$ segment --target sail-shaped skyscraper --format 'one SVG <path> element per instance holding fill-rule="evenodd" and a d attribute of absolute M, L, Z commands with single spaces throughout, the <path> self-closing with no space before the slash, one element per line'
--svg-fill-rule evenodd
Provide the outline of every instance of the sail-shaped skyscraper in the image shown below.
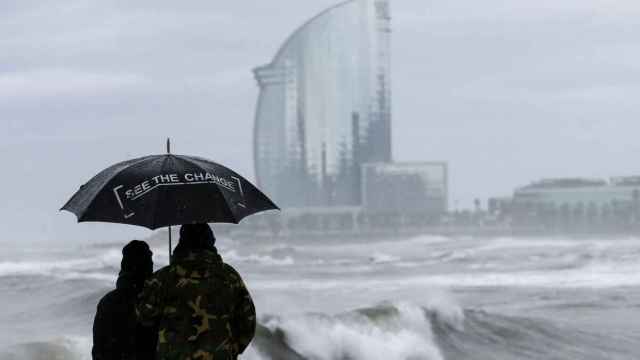
<path fill-rule="evenodd" d="M 361 172 L 363 163 L 391 162 L 390 17 L 388 0 L 350 0 L 328 9 L 311 19 L 295 31 L 285 42 L 270 63 L 254 70 L 260 91 L 256 113 L 254 135 L 254 156 L 256 175 L 259 185 L 282 207 L 341 206 L 357 206 L 361 204 Z"/>

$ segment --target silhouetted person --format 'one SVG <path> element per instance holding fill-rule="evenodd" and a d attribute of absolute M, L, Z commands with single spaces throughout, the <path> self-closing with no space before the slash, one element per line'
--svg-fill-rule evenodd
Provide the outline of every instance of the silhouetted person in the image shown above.
<path fill-rule="evenodd" d="M 250 343 L 255 333 L 256 321 L 254 304 L 239 274 L 229 265 L 223 262 L 214 245 L 215 241 L 211 228 L 206 224 L 182 225 L 180 232 L 180 239 L 173 256 L 171 264 L 157 271 L 147 282 L 137 307 L 139 320 L 144 324 L 158 327 L 158 360 L 205 359 L 236 359 Z"/>
<path fill-rule="evenodd" d="M 153 329 L 139 325 L 136 318 L 135 309 L 136 302 L 145 282 L 153 272 L 152 252 L 144 241 L 133 240 L 122 249 L 123 257 L 121 263 L 121 268 L 115 289 L 104 296 L 98 304 L 93 326 L 93 341 L 92 356 L 94 360 L 151 360 L 155 358 L 157 335 Z"/>

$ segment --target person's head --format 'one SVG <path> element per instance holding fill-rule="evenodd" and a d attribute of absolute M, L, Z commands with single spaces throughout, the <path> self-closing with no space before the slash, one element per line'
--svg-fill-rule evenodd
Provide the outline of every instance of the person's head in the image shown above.
<path fill-rule="evenodd" d="M 216 240 L 212 230 L 208 224 L 204 223 L 197 223 L 195 224 L 186 224 L 181 226 L 180 231 L 180 237 L 179 242 L 176 248 L 176 252 L 196 252 L 204 250 L 213 250 Z"/>
<path fill-rule="evenodd" d="M 147 243 L 139 240 L 133 240 L 123 247 L 122 251 L 121 274 L 130 274 L 139 277 L 147 277 L 153 273 L 153 268 L 152 253 Z"/>

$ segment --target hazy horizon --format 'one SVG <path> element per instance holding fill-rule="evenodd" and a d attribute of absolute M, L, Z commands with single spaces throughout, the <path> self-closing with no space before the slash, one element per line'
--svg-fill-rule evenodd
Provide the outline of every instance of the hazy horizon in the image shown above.
<path fill-rule="evenodd" d="M 166 1 L 143 1 L 130 4 L 115 1 L 89 2 L 66 0 L 53 4 L 34 1 L 11 1 L 0 4 L 0 158 L 5 167 L 0 214 L 5 244 L 28 240 L 120 239 L 149 233 L 126 225 L 75 224 L 74 215 L 56 212 L 80 185 L 106 166 L 131 157 L 163 152 L 165 137 L 172 137 L 175 153 L 201 155 L 220 162 L 251 178 L 253 173 L 252 130 L 258 90 L 250 69 L 268 63 L 290 33 L 310 18 L 338 1 L 240 1 L 221 3 L 197 1 L 185 5 Z M 544 177 L 603 177 L 640 174 L 640 168 L 630 160 L 640 149 L 635 135 L 640 112 L 635 95 L 640 83 L 640 51 L 635 44 L 639 31 L 635 24 L 640 4 L 631 1 L 575 0 L 561 2 L 510 3 L 494 0 L 478 3 L 467 0 L 433 1 L 404 0 L 391 2 L 392 27 L 393 151 L 395 161 L 448 161 L 450 173 L 450 208 L 471 208 L 473 199 L 510 194 L 514 188 Z"/>

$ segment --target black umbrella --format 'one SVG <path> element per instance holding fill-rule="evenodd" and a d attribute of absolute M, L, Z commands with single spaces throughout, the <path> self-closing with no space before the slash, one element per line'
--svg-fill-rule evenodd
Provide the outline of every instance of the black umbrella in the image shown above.
<path fill-rule="evenodd" d="M 258 212 L 278 208 L 272 201 L 252 184 L 240 175 L 226 167 L 204 158 L 170 154 L 169 143 L 167 142 L 167 154 L 146 156 L 118 163 L 102 171 L 80 188 L 62 208 L 75 214 L 80 222 L 110 222 L 143 226 L 153 230 L 162 227 L 181 224 L 214 222 L 229 223 L 239 223 L 243 218 Z"/>

